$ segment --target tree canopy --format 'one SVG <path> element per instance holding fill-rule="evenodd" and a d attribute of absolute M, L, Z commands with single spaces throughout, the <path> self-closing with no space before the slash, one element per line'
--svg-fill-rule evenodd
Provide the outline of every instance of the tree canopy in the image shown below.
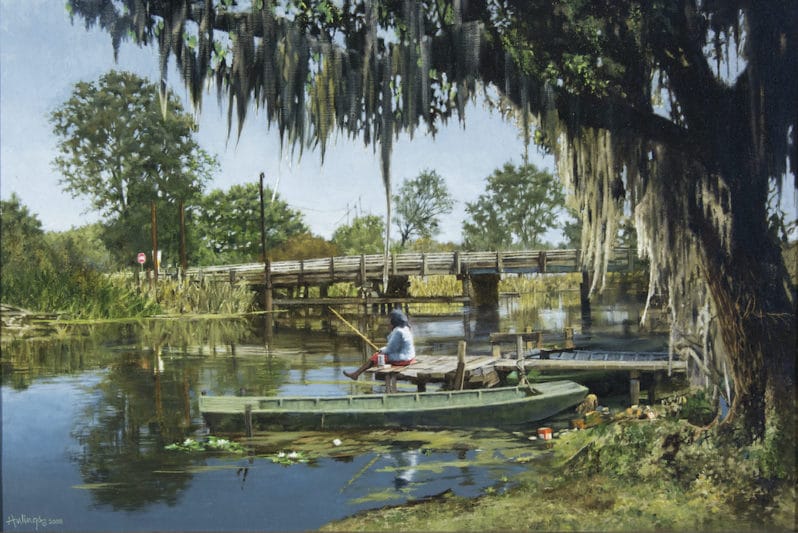
<path fill-rule="evenodd" d="M 159 101 L 159 90 L 156 85 L 132 73 L 112 71 L 91 82 L 82 81 L 76 84 L 70 97 L 52 113 L 50 119 L 59 142 L 54 165 L 63 175 L 62 182 L 67 192 L 90 199 L 92 205 L 104 218 L 104 240 L 122 264 L 134 262 L 136 252 L 151 250 L 151 203 L 155 203 L 159 226 L 158 246 L 176 262 L 178 256 L 178 204 L 182 201 L 187 209 L 196 204 L 206 183 L 217 167 L 216 160 L 199 146 L 194 138 L 196 127 L 192 116 L 184 111 L 177 97 L 171 93 L 165 94 L 162 107 Z"/>
<path fill-rule="evenodd" d="M 517 168 L 512 163 L 506 163 L 502 168 L 494 171 L 486 180 L 486 190 L 477 200 L 466 204 L 467 219 L 463 222 L 464 243 L 468 248 L 476 250 L 518 248 L 530 249 L 543 247 L 542 237 L 547 230 L 556 227 L 562 214 L 565 199 L 561 184 L 551 173 L 537 169 L 533 164 L 525 164 Z"/>
<path fill-rule="evenodd" d="M 204 195 L 201 199 L 195 216 L 197 233 L 202 247 L 200 254 L 205 264 L 218 264 L 252 262 L 262 258 L 261 241 L 260 197 L 258 184 L 254 183 L 232 185 L 228 190 L 215 189 Z M 267 253 L 296 236 L 307 232 L 308 228 L 304 223 L 302 214 L 292 209 L 270 188 L 264 187 L 264 214 L 265 238 Z"/>
<path fill-rule="evenodd" d="M 408 0 L 387 2 L 311 0 L 229 2 L 70 0 L 69 7 L 90 25 L 98 23 L 111 33 L 114 47 L 130 34 L 139 43 L 158 45 L 164 79 L 169 56 L 174 57 L 197 105 L 207 76 L 212 77 L 240 126 L 251 103 L 262 107 L 286 143 L 324 147 L 334 129 L 379 147 L 386 191 L 390 191 L 390 156 L 394 135 L 424 125 L 431 130 L 454 115 L 464 120 L 465 105 L 481 85 L 499 93 L 501 105 L 537 127 L 536 138 L 556 156 L 559 175 L 575 195 L 583 220 L 583 259 L 600 288 L 621 215 L 634 212 L 640 252 L 651 261 L 651 288 L 667 287 L 674 321 L 672 347 L 691 360 L 722 391 L 726 376 L 732 382 L 731 413 L 725 424 L 747 441 L 768 434 L 775 449 L 794 450 L 795 303 L 778 241 L 768 225 L 768 184 L 780 186 L 786 173 L 798 176 L 798 5 L 792 0 L 772 0 L 768 2 L 688 0 L 660 1 L 620 0 Z"/>
<path fill-rule="evenodd" d="M 443 177 L 433 170 L 424 170 L 417 177 L 404 181 L 393 199 L 396 211 L 396 223 L 400 237 L 400 245 L 404 246 L 412 237 L 423 238 L 430 238 L 439 233 L 440 216 L 451 213 L 454 202 Z"/>
<path fill-rule="evenodd" d="M 381 217 L 374 215 L 365 215 L 354 218 L 352 222 L 338 227 L 332 235 L 332 241 L 343 255 L 375 254 L 380 253 L 384 247 L 383 238 L 384 222 Z"/>

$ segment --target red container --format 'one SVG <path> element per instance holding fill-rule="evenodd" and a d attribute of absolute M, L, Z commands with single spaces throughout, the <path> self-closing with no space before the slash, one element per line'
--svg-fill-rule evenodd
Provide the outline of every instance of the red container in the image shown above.
<path fill-rule="evenodd" d="M 538 428 L 537 432 L 538 438 L 545 440 L 551 440 L 552 438 L 552 429 L 547 427 L 540 427 L 542 428 Z"/>

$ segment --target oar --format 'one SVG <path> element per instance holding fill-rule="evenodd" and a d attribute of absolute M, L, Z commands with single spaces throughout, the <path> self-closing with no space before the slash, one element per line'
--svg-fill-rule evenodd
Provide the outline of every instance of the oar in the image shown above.
<path fill-rule="evenodd" d="M 362 333 L 354 326 L 341 316 L 340 314 L 330 307 L 327 308 L 338 318 L 358 335 L 368 343 L 374 350 L 379 351 L 379 347 L 378 347 L 367 337 Z"/>

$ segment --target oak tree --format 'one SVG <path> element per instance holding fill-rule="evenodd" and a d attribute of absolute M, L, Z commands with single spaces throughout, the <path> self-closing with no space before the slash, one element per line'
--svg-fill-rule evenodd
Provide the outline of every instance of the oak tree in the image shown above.
<path fill-rule="evenodd" d="M 129 34 L 139 43 L 157 45 L 165 79 L 168 58 L 174 56 L 196 102 L 209 74 L 241 123 L 252 103 L 260 106 L 288 144 L 324 146 L 335 129 L 379 148 L 386 191 L 390 191 L 390 157 L 394 135 L 426 125 L 430 130 L 455 115 L 464 120 L 465 105 L 484 86 L 501 94 L 502 104 L 538 129 L 535 137 L 556 157 L 559 175 L 574 193 L 583 219 L 582 257 L 600 289 L 620 218 L 634 211 L 639 248 L 651 265 L 651 288 L 665 287 L 673 310 L 672 347 L 722 390 L 726 376 L 731 383 L 731 410 L 722 427 L 748 443 L 762 437 L 778 459 L 767 467 L 794 473 L 796 303 L 778 240 L 768 224 L 768 188 L 798 174 L 798 10 L 795 0 L 748 1 L 534 0 L 415 0 L 393 1 L 267 0 L 237 4 L 225 1 L 69 1 L 70 10 L 110 31 L 115 47 Z"/>
<path fill-rule="evenodd" d="M 102 215 L 104 227 L 103 240 L 121 264 L 134 263 L 136 252 L 151 250 L 151 205 L 155 203 L 158 247 L 171 262 L 178 261 L 180 231 L 178 207 L 181 201 L 187 211 L 196 206 L 203 189 L 217 167 L 216 159 L 200 147 L 195 139 L 196 125 L 192 116 L 184 111 L 178 98 L 170 92 L 161 100 L 156 85 L 132 73 L 112 71 L 91 82 L 83 81 L 76 84 L 69 98 L 49 116 L 58 140 L 58 154 L 52 163 L 63 176 L 61 181 L 66 191 L 89 200 L 93 209 Z M 193 254 L 196 249 L 193 242 L 188 243 L 189 252 Z"/>

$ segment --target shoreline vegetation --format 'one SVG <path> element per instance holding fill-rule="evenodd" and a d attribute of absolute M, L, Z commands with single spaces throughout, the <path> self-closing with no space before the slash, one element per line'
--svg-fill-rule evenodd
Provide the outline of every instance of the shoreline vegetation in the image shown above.
<path fill-rule="evenodd" d="M 119 272 L 114 274 L 91 276 L 77 284 L 78 289 L 72 290 L 66 279 L 56 288 L 38 288 L 39 292 L 49 296 L 40 299 L 41 305 L 36 305 L 32 295 L 22 299 L 12 298 L 0 305 L 0 341 L 5 342 L 12 339 L 46 338 L 50 335 L 65 336 L 64 328 L 74 325 L 109 324 L 153 320 L 223 319 L 262 315 L 268 313 L 259 308 L 258 296 L 244 283 L 191 282 L 164 277 L 151 287 L 145 282 L 138 283 L 135 275 L 128 272 Z M 580 277 L 575 274 L 508 276 L 500 281 L 499 294 L 522 298 L 572 297 L 578 302 Z M 455 276 L 410 277 L 410 297 L 441 296 L 459 296 L 462 290 L 461 283 Z M 641 273 L 609 275 L 609 286 L 639 297 L 644 293 L 645 278 Z M 414 306 L 417 315 L 445 315 L 461 311 L 461 304 L 421 303 Z M 333 284 L 327 293 L 332 297 L 360 297 L 360 290 L 353 282 Z M 319 297 L 319 287 L 310 287 L 309 297 Z M 90 289 L 95 282 L 101 289 L 94 292 Z M 271 313 L 284 313 L 288 311 L 277 309 Z"/>
<path fill-rule="evenodd" d="M 672 411 L 654 418 L 619 415 L 613 421 L 584 430 L 566 432 L 551 442 L 551 453 L 511 480 L 512 487 L 501 493 L 489 489 L 480 497 L 471 499 L 456 496 L 450 491 L 406 504 L 365 511 L 325 525 L 321 531 L 742 531 L 795 531 L 795 484 L 766 469 L 765 447 L 760 443 L 741 448 L 723 445 L 712 427 L 695 425 Z M 663 414 L 663 407 L 652 410 Z"/>
<path fill-rule="evenodd" d="M 185 317 L 193 315 L 242 315 L 265 312 L 257 309 L 256 294 L 244 282 L 238 283 L 191 282 L 163 277 L 152 287 L 146 281 L 138 282 L 135 275 L 124 271 L 106 275 L 97 274 L 86 277 L 75 273 L 67 278 L 45 280 L 52 283 L 37 283 L 38 298 L 36 292 L 7 289 L 4 313 L 17 312 L 63 321 L 124 320 L 154 317 Z M 529 275 L 507 276 L 500 281 L 499 292 L 506 295 L 552 294 L 579 290 L 580 277 L 575 274 Z M 441 296 L 457 297 L 462 293 L 461 282 L 454 276 L 410 277 L 410 297 Z M 608 275 L 610 286 L 633 293 L 644 293 L 646 280 L 641 273 Z M 343 282 L 329 287 L 328 294 L 332 297 L 357 297 L 361 294 L 355 283 Z M 308 297 L 319 297 L 319 287 L 310 287 Z"/>
<path fill-rule="evenodd" d="M 669 400 L 650 407 L 654 417 L 641 418 L 626 412 L 588 429 L 564 432 L 552 441 L 547 457 L 529 463 L 530 468 L 509 481 L 510 488 L 487 489 L 478 499 L 459 497 L 449 491 L 418 501 L 361 512 L 321 528 L 326 531 L 497 531 L 562 530 L 597 531 L 685 530 L 706 531 L 796 531 L 794 472 L 780 466 L 767 442 L 758 441 L 748 446 L 734 446 L 715 421 L 705 418 L 716 410 L 697 389 L 679 392 Z M 138 321 L 235 318 L 258 313 L 253 293 L 247 287 L 224 284 L 193 286 L 163 279 L 155 290 L 134 288 L 130 276 L 109 277 L 119 292 L 105 291 L 101 294 L 120 294 L 134 298 L 133 317 L 90 317 L 103 306 L 89 306 L 93 313 L 38 312 L 2 305 L 3 341 L 60 338 L 68 334 L 68 325 Z M 552 279 L 535 277 L 509 277 L 501 281 L 500 292 L 522 297 L 578 289 L 579 277 L 566 275 Z M 460 291 L 456 279 L 411 279 L 411 295 L 422 295 Z M 612 279 L 614 285 L 637 295 L 646 282 L 642 276 Z M 357 295 L 357 287 L 341 285 L 330 295 Z M 705 419 L 696 420 L 695 412 L 703 412 Z"/>

